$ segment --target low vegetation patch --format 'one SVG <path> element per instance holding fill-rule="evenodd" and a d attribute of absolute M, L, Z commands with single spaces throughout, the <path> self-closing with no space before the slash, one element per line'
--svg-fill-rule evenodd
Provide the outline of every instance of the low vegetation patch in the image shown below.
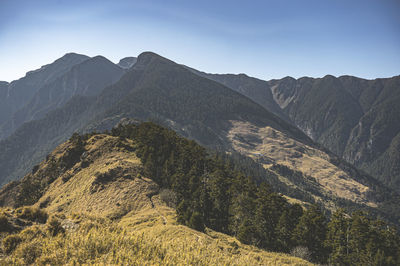
<path fill-rule="evenodd" d="M 21 207 L 16 210 L 17 216 L 19 218 L 28 220 L 33 222 L 42 223 L 46 223 L 48 216 L 47 212 L 45 212 L 45 211 L 35 207 Z"/>

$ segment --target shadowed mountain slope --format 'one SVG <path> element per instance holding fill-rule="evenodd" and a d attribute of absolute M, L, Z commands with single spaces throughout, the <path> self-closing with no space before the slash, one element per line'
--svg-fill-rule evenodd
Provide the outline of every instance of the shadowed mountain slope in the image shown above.
<path fill-rule="evenodd" d="M 161 121 L 175 129 L 183 135 L 197 140 L 206 145 L 217 147 L 223 147 L 226 143 L 225 135 L 231 125 L 230 120 L 245 120 L 258 125 L 268 125 L 286 133 L 293 138 L 311 144 L 311 140 L 296 128 L 286 123 L 260 106 L 243 96 L 216 82 L 197 76 L 179 65 L 152 53 L 144 53 L 139 56 L 138 61 L 118 82 L 108 87 L 97 96 L 91 97 L 74 97 L 64 106 L 47 114 L 43 119 L 30 122 L 24 125 L 8 138 L 0 142 L 1 170 L 0 177 L 2 181 L 15 179 L 45 156 L 47 152 L 66 139 L 72 132 L 110 129 L 123 118 L 130 118 Z"/>
<path fill-rule="evenodd" d="M 3 136 L 7 136 L 25 122 L 42 118 L 50 111 L 62 106 L 74 96 L 78 95 L 85 96 L 94 96 L 100 93 L 102 89 L 118 81 L 125 71 L 105 58 L 100 56 L 87 59 L 83 62 L 72 67 L 68 72 L 37 90 L 30 101 L 13 115 L 11 119 L 6 122 L 0 127 L 0 131 Z"/>
<path fill-rule="evenodd" d="M 58 59 L 52 63 L 41 67 L 41 68 L 27 73 L 26 76 L 18 80 L 9 83 L 7 89 L 0 89 L 0 93 L 3 94 L 0 98 L 0 125 L 9 119 L 10 119 L 12 114 L 26 104 L 37 91 L 39 89 L 46 84 L 50 83 L 70 70 L 75 65 L 81 63 L 90 57 L 73 53 L 69 53 Z"/>
<path fill-rule="evenodd" d="M 275 101 L 272 93 L 270 89 L 270 84 L 266 81 L 261 80 L 256 78 L 250 77 L 244 74 L 235 75 L 233 74 L 212 74 L 206 73 L 187 67 L 191 71 L 203 77 L 213 80 L 222 84 L 246 96 L 276 115 L 286 121 L 290 121 L 287 115 L 282 111 L 280 107 Z"/>
<path fill-rule="evenodd" d="M 191 70 L 199 75 L 217 81 L 246 96 L 255 101 L 268 110 L 275 113 L 283 119 L 287 119 L 314 140 L 348 161 L 361 168 L 390 186 L 395 186 L 400 192 L 400 164 L 397 158 L 396 137 L 400 132 L 400 112 L 398 106 L 400 106 L 400 76 L 382 79 L 367 80 L 349 76 L 344 76 L 337 78 L 329 75 L 322 78 L 305 78 L 296 79 L 289 77 L 277 80 L 262 81 L 243 75 L 219 75 L 207 74 L 193 70 Z"/>
<path fill-rule="evenodd" d="M 276 99 L 280 99 L 280 102 L 285 102 L 285 106 L 281 106 L 295 124 L 311 137 L 351 163 L 375 176 L 388 185 L 394 187 L 400 192 L 400 162 L 395 160 L 396 152 L 392 156 L 390 150 L 395 150 L 396 144 L 395 138 L 400 132 L 400 76 L 385 79 L 367 80 L 347 76 L 336 78 L 329 75 L 321 79 L 308 79 L 271 81 L 271 87 Z M 384 168 L 380 166 L 383 159 L 388 162 Z"/>

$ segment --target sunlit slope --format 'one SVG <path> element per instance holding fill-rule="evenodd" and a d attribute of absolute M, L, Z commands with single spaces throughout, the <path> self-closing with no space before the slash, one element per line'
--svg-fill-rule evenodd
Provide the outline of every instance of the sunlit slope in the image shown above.
<path fill-rule="evenodd" d="M 85 141 L 84 152 L 79 156 L 79 160 L 73 160 L 73 155 L 79 146 L 74 139 L 59 146 L 49 156 L 18 184 L 5 187 L 0 194 L 3 204 L 7 202 L 4 198 L 8 196 L 8 205 L 12 205 L 18 203 L 20 189 L 23 184 L 34 184 L 33 180 L 45 174 L 56 173 L 55 179 L 41 180 L 51 183 L 43 191 L 34 206 L 43 208 L 52 216 L 58 217 L 65 231 L 64 235 L 60 234 L 51 238 L 46 232 L 48 225 L 36 225 L 30 226 L 19 234 L 23 240 L 11 254 L 0 259 L 0 264 L 23 264 L 27 262 L 25 250 L 40 247 L 41 252 L 37 254 L 33 262 L 40 265 L 51 264 L 72 264 L 166 265 L 310 265 L 306 261 L 279 253 L 267 252 L 251 246 L 242 244 L 233 237 L 207 229 L 202 233 L 177 223 L 175 210 L 160 196 L 160 188 L 154 181 L 142 175 L 142 165 L 135 153 L 135 143 L 130 140 L 103 134 L 99 134 L 90 137 Z M 15 210 L 9 209 L 5 212 L 11 216 L 15 215 Z"/>
<path fill-rule="evenodd" d="M 276 164 L 284 165 L 294 170 L 302 172 L 304 175 L 314 178 L 310 182 L 315 180 L 323 193 L 335 197 L 341 198 L 375 207 L 376 203 L 367 198 L 367 194 L 370 190 L 369 187 L 353 179 L 349 174 L 330 162 L 330 156 L 326 153 L 306 145 L 290 138 L 285 134 L 270 127 L 258 127 L 246 122 L 236 121 L 232 121 L 232 127 L 227 136 L 231 140 L 232 146 L 235 150 L 251 157 L 262 163 L 265 168 L 269 168 Z M 294 186 L 298 186 L 301 184 L 293 184 L 287 179 L 281 176 L 284 182 Z"/>

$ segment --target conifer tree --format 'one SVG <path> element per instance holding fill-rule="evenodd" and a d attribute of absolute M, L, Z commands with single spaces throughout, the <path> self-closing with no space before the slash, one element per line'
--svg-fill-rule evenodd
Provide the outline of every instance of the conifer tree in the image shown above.
<path fill-rule="evenodd" d="M 328 225 L 328 229 L 327 238 L 325 242 L 326 246 L 330 249 L 329 263 L 337 265 L 349 265 L 349 259 L 348 257 L 349 253 L 349 248 L 350 228 L 349 219 L 345 218 L 345 213 L 343 209 L 340 209 L 334 212 Z"/>
<path fill-rule="evenodd" d="M 288 209 L 283 212 L 279 219 L 276 229 L 276 234 L 277 240 L 278 250 L 282 252 L 288 252 L 294 247 L 294 243 L 292 239 L 292 235 L 295 228 L 298 223 L 301 216 L 303 212 L 302 207 L 298 204 L 293 204 Z"/>
<path fill-rule="evenodd" d="M 318 206 L 314 205 L 304 212 L 299 222 L 294 231 L 293 235 L 293 239 L 298 246 L 303 246 L 308 248 L 310 252 L 313 261 L 319 263 L 325 263 L 327 258 L 327 251 L 324 245 L 327 230 L 325 218 Z"/>

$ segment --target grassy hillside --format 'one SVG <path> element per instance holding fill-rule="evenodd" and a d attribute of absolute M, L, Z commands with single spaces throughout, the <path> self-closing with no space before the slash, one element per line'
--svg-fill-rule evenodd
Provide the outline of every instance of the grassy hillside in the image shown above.
<path fill-rule="evenodd" d="M 268 252 L 249 245 L 242 244 L 235 238 L 210 229 L 200 232 L 178 223 L 170 190 L 163 189 L 153 180 L 143 176 L 143 164 L 136 154 L 138 143 L 130 139 L 101 134 L 96 134 L 82 139 L 76 135 L 67 142 L 61 145 L 28 175 L 16 185 L 10 185 L 3 188 L 0 194 L 2 205 L 18 206 L 25 202 L 34 203 L 33 207 L 3 208 L 0 215 L 0 223 L 8 225 L 7 230 L 2 227 L 2 243 L 3 255 L 0 259 L 2 264 L 15 265 L 34 263 L 38 265 L 55 264 L 125 264 L 133 265 L 156 264 L 175 265 L 179 264 L 222 265 L 310 265 L 307 261 L 284 254 Z M 46 212 L 50 216 L 45 223 Z"/>
<path fill-rule="evenodd" d="M 26 228 L 19 233 L 13 234 L 14 239 L 20 239 L 20 244 L 7 256 L 0 258 L 0 263 L 6 265 L 20 265 L 34 262 L 37 265 L 66 265 L 83 264 L 96 265 L 100 264 L 129 265 L 221 265 L 312 265 L 301 259 L 284 254 L 268 252 L 246 245 L 242 244 L 234 238 L 209 230 L 204 233 L 198 232 L 185 226 L 177 225 L 171 215 L 167 224 L 163 224 L 159 221 L 155 222 L 153 217 L 148 213 L 141 215 L 142 220 L 133 225 L 123 220 L 121 224 L 99 217 L 80 215 L 67 216 L 61 215 L 53 216 L 50 221 L 58 221 L 62 227 L 57 235 L 52 235 L 54 225 L 50 222 L 46 224 L 35 224 Z M 4 210 L 5 215 L 11 217 L 10 210 Z"/>
<path fill-rule="evenodd" d="M 175 132 L 151 123 L 143 123 L 136 125 L 121 125 L 108 134 L 73 135 L 68 142 L 60 146 L 20 181 L 10 183 L 0 191 L 0 202 L 2 206 L 10 206 L 0 216 L 4 263 L 63 264 L 67 262 L 98 264 L 166 263 L 175 264 L 183 263 L 216 264 L 222 263 L 241 265 L 247 261 L 253 264 L 301 264 L 306 262 L 270 251 L 289 252 L 317 263 L 338 263 L 345 260 L 347 264 L 370 264 L 378 261 L 386 265 L 396 265 L 400 257 L 399 236 L 395 230 L 382 221 L 371 219 L 366 213 L 336 210 L 330 219 L 316 204 L 303 209 L 297 202 L 292 204 L 257 177 L 246 176 L 229 160 L 208 152 L 196 143 L 178 136 Z M 276 165 L 269 170 L 290 181 L 297 177 L 289 176 Z M 349 241 L 342 243 L 335 238 L 347 235 Z M 288 172 L 297 175 L 293 170 Z"/>
<path fill-rule="evenodd" d="M 361 209 L 365 208 L 376 215 L 385 217 L 396 224 L 399 218 L 398 214 L 399 210 L 396 206 L 400 199 L 399 195 L 394 191 L 377 182 L 374 178 L 356 169 L 328 151 L 321 150 L 289 138 L 283 133 L 269 127 L 259 127 L 243 121 L 231 121 L 232 126 L 227 135 L 235 151 L 252 158 L 266 169 L 264 176 L 269 176 L 268 182 L 275 184 L 270 172 L 276 175 L 280 182 L 289 187 L 289 191 L 279 184 L 275 187 L 283 193 L 302 201 L 322 203 L 326 208 L 333 210 L 339 207 Z M 293 193 L 296 189 L 299 193 Z M 388 159 L 387 163 L 392 163 Z"/>

